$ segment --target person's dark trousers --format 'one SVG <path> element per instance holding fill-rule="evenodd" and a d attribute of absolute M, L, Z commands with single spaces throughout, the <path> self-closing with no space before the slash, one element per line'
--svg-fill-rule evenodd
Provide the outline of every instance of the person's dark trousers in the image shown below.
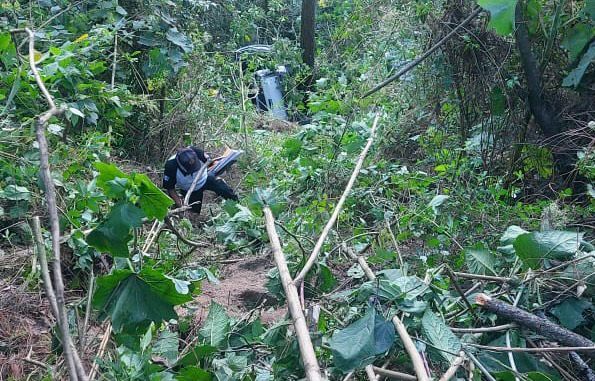
<path fill-rule="evenodd" d="M 199 190 L 192 192 L 189 199 L 189 204 L 193 204 L 192 207 L 192 211 L 198 214 L 201 212 L 203 195 L 204 190 L 209 190 L 226 199 L 238 200 L 238 197 L 233 190 L 222 178 L 209 174 L 206 182 L 204 186 Z M 185 197 L 185 192 L 183 192 L 183 197 Z"/>

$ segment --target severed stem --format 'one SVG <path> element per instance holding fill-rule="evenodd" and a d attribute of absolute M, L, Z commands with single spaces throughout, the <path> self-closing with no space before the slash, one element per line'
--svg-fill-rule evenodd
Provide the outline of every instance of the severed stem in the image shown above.
<path fill-rule="evenodd" d="M 292 282 L 296 285 L 303 281 L 307 273 L 311 269 L 315 262 L 329 233 L 336 221 L 349 194 L 362 167 L 367 154 L 374 140 L 380 114 L 377 113 L 374 120 L 367 143 L 361 153 L 351 176 L 346 187 L 345 188 L 342 195 L 334 209 L 333 213 L 325 226 L 320 236 L 305 265 Z"/>

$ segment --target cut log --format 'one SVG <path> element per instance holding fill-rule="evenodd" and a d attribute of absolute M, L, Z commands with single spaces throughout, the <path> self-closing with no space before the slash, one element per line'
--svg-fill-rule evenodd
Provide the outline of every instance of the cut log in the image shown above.
<path fill-rule="evenodd" d="M 541 318 L 524 310 L 501 301 L 484 294 L 478 294 L 476 297 L 476 303 L 484 309 L 494 313 L 500 317 L 516 323 L 521 326 L 525 327 L 547 338 L 555 341 L 561 344 L 573 347 L 595 347 L 595 343 L 588 339 L 569 330 L 559 326 L 546 319 Z M 595 359 L 595 351 L 586 353 L 591 357 Z"/>

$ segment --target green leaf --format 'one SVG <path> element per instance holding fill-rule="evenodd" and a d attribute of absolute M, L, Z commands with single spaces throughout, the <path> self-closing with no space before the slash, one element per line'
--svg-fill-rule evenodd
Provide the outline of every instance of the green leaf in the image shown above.
<path fill-rule="evenodd" d="M 176 380 L 181 381 L 211 381 L 212 377 L 210 373 L 200 368 L 195 366 L 190 366 L 192 367 L 187 367 L 181 370 L 175 378 Z"/>
<path fill-rule="evenodd" d="M 558 319 L 563 326 L 571 330 L 573 330 L 585 322 L 583 314 L 587 309 L 593 309 L 593 304 L 586 300 L 573 297 L 571 297 L 551 309 L 551 313 Z"/>
<path fill-rule="evenodd" d="M 199 336 L 209 345 L 215 347 L 223 347 L 230 331 L 230 321 L 223 307 L 212 300 L 206 322 L 199 332 Z"/>
<path fill-rule="evenodd" d="M 128 243 L 132 238 L 129 230 L 133 227 L 140 227 L 144 214 L 142 210 L 128 202 L 121 202 L 113 207 L 105 220 L 100 223 L 100 225 L 87 235 L 86 240 L 88 244 L 103 252 L 109 252 L 114 256 L 125 257 L 129 256 Z"/>
<path fill-rule="evenodd" d="M 552 230 L 554 231 L 526 233 L 518 236 L 513 245 L 517 256 L 521 259 L 526 266 L 532 268 L 536 268 L 542 259 L 554 259 L 565 260 L 574 256 L 579 248 L 580 243 L 584 234 L 570 231 L 560 231 Z"/>
<path fill-rule="evenodd" d="M 199 363 L 199 361 L 217 352 L 217 348 L 209 345 L 204 345 L 201 344 L 197 345 L 184 355 L 176 362 L 176 366 L 180 366 L 195 365 Z"/>
<path fill-rule="evenodd" d="M 156 218 L 160 220 L 164 219 L 170 206 L 175 202 L 160 189 L 144 174 L 136 174 L 134 177 L 134 181 L 137 185 L 140 193 L 139 205 L 148 218 Z"/>
<path fill-rule="evenodd" d="M 164 320 L 177 319 L 177 314 L 172 307 L 192 300 L 192 296 L 178 294 L 172 282 L 159 272 L 151 269 L 144 269 L 138 275 L 129 270 L 117 270 L 110 275 L 99 277 L 97 281 L 97 288 L 93 298 L 93 306 L 100 311 L 100 319 L 110 316 L 114 332 L 119 333 L 124 331 L 135 332 L 139 329 L 145 329 L 153 322 L 160 322 Z"/>
<path fill-rule="evenodd" d="M 490 12 L 490 19 L 489 26 L 495 29 L 498 34 L 502 36 L 509 35 L 513 29 L 515 10 L 517 0 L 478 0 L 478 3 L 481 7 Z"/>
<path fill-rule="evenodd" d="M 373 308 L 369 308 L 364 316 L 343 329 L 335 331 L 331 338 L 329 343 L 333 354 L 333 360 L 336 367 L 344 372 L 348 372 L 352 370 L 372 363 L 376 356 L 385 352 L 391 348 L 395 339 L 395 332 L 394 327 L 391 322 L 386 320 Z"/>
<path fill-rule="evenodd" d="M 456 357 L 450 353 L 458 354 L 461 349 L 461 344 L 457 336 L 454 335 L 450 329 L 444 322 L 442 319 L 435 315 L 429 308 L 424 314 L 422 321 L 422 329 L 429 342 L 438 349 L 441 356 L 451 364 Z"/>
<path fill-rule="evenodd" d="M 496 260 L 494 256 L 489 250 L 480 248 L 469 248 L 465 250 L 465 258 L 467 266 L 471 273 L 477 274 L 481 274 L 485 275 L 487 269 L 490 274 L 496 274 L 495 270 Z"/>
<path fill-rule="evenodd" d="M 94 165 L 99 172 L 97 179 L 97 185 L 110 197 L 111 186 L 107 182 L 117 179 L 115 178 L 128 179 L 128 176 L 118 169 L 115 165 L 101 162 L 95 162 Z"/>
<path fill-rule="evenodd" d="M 178 350 L 179 338 L 177 332 L 172 332 L 168 330 L 163 330 L 159 335 L 152 349 L 152 354 L 165 358 L 169 367 L 174 364 L 178 357 Z"/>
<path fill-rule="evenodd" d="M 566 87 L 572 87 L 576 88 L 580 83 L 587 69 L 591 63 L 595 62 L 595 42 L 592 42 L 589 47 L 589 48 L 582 57 L 579 63 L 576 68 L 569 73 L 564 79 L 562 84 Z"/>
<path fill-rule="evenodd" d="M 0 191 L 0 198 L 4 198 L 10 200 L 17 201 L 21 200 L 28 201 L 31 199 L 31 192 L 25 187 L 15 185 L 11 184 L 6 186 L 4 190 Z"/>
<path fill-rule="evenodd" d="M 570 61 L 575 61 L 579 56 L 591 39 L 595 33 L 593 27 L 584 23 L 579 23 L 570 29 L 565 36 L 561 44 L 562 47 L 569 51 L 569 57 Z"/>
<path fill-rule="evenodd" d="M 186 53 L 192 52 L 193 47 L 192 43 L 186 34 L 179 32 L 174 26 L 167 31 L 166 35 L 166 39 L 179 47 Z"/>
<path fill-rule="evenodd" d="M 427 206 L 431 207 L 435 215 L 438 215 L 439 213 L 438 207 L 442 205 L 450 196 L 446 195 L 436 195 L 430 202 Z"/>

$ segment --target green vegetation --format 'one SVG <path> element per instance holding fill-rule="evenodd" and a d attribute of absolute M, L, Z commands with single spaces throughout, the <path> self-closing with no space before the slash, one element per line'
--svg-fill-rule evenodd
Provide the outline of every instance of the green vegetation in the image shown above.
<path fill-rule="evenodd" d="M 261 319 L 264 308 L 301 304 L 318 367 L 327 379 L 367 379 L 378 367 L 437 380 L 456 363 L 452 380 L 591 380 L 594 351 L 533 352 L 531 348 L 569 346 L 568 334 L 595 341 L 595 150 L 595 2 L 556 0 L 320 0 L 316 3 L 314 68 L 300 44 L 302 1 L 115 0 L 89 1 L 0 1 L 0 316 L 0 379 L 145 380 L 313 380 L 297 324 L 290 315 L 272 322 Z M 267 261 L 267 278 L 252 281 L 266 283 L 268 300 L 237 313 L 215 297 L 207 306 L 196 301 L 206 287 L 216 288 L 227 263 L 272 255 L 263 210 L 272 209 L 290 277 L 299 274 L 336 207 L 368 140 L 373 144 L 312 269 L 295 285 L 300 301 L 286 294 L 278 263 Z M 217 153 L 227 146 L 246 151 L 227 179 L 239 190 L 240 202 L 211 200 L 200 217 L 172 207 L 173 202 L 159 187 L 163 162 L 179 147 L 192 144 Z M 289 121 L 276 120 L 253 106 L 256 70 L 290 67 L 282 82 Z M 528 326 L 482 304 L 482 293 L 569 330 L 560 338 Z M 417 66 L 378 91 L 363 95 L 413 61 L 465 20 L 479 6 L 483 10 Z M 254 43 L 272 45 L 270 54 L 240 54 L 235 50 Z M 37 131 L 46 131 L 50 178 L 43 177 L 44 145 Z M 50 100 L 59 108 L 45 121 L 39 117 L 51 109 Z M 369 134 L 376 115 L 379 121 L 376 136 Z M 40 217 L 43 230 L 36 235 L 35 218 Z M 32 60 L 49 95 L 35 77 Z M 501 347 L 527 348 L 512 354 Z M 50 200 L 54 183 L 56 207 Z"/>

